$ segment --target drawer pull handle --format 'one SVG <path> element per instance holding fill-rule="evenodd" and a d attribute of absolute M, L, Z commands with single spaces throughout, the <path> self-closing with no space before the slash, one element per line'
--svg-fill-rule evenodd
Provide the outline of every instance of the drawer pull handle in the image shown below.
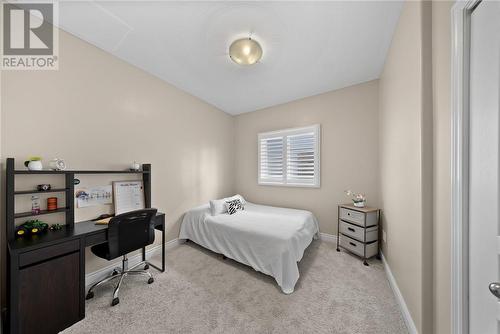
<path fill-rule="evenodd" d="M 354 231 L 356 230 L 350 227 L 348 227 L 348 230 L 352 232 L 356 232 Z"/>
<path fill-rule="evenodd" d="M 355 243 L 351 242 L 349 242 L 350 245 L 356 247 L 357 245 Z"/>

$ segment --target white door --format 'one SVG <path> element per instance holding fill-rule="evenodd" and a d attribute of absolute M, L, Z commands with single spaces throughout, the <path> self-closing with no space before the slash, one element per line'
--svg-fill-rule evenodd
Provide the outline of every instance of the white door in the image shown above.
<path fill-rule="evenodd" d="M 494 293 L 500 297 L 500 249 L 499 180 L 500 82 L 500 1 L 482 1 L 472 13 L 471 22 L 470 85 L 470 113 L 469 210 L 469 271 L 469 334 L 500 334 L 500 299 Z M 498 287 L 494 285 L 491 286 L 493 293 L 489 288 L 491 283 L 499 283 Z"/>

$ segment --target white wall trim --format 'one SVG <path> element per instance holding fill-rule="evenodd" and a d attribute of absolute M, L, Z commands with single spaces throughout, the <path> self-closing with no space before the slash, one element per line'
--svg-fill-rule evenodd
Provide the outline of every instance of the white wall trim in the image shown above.
<path fill-rule="evenodd" d="M 117 267 L 121 267 L 122 263 L 121 257 L 105 267 L 93 272 L 86 274 L 85 283 L 86 289 L 92 284 L 104 278 L 111 273 L 113 269 Z M 155 255 L 161 254 L 161 245 L 157 245 L 146 250 L 146 259 L 149 259 Z M 133 266 L 141 261 L 141 254 L 139 253 L 128 258 L 129 267 Z M 166 242 L 165 246 L 166 250 L 172 249 L 181 243 L 178 238 Z"/>
<path fill-rule="evenodd" d="M 456 1 L 452 9 L 451 15 L 452 27 L 452 76 L 451 80 L 452 86 L 451 98 L 452 112 L 452 153 L 451 162 L 452 180 L 451 217 L 452 229 L 451 242 L 452 246 L 451 281 L 451 306 L 452 317 L 451 321 L 452 333 L 457 334 L 465 334 L 469 333 L 468 281 L 469 275 L 468 259 L 469 247 L 468 241 L 469 235 L 468 221 L 469 211 L 468 204 L 469 200 L 468 181 L 469 149 L 468 145 L 469 139 L 469 64 L 470 42 L 470 19 L 473 9 L 479 4 L 480 0 Z"/>
<path fill-rule="evenodd" d="M 380 252 L 381 256 L 382 262 L 384 266 L 389 283 L 399 305 L 402 312 L 405 323 L 408 330 L 410 334 L 418 334 L 417 329 L 406 304 L 403 296 L 398 286 L 390 268 L 382 252 Z"/>
<path fill-rule="evenodd" d="M 332 242 L 336 244 L 337 240 L 337 235 L 329 234 L 320 232 L 320 240 L 328 242 Z"/>

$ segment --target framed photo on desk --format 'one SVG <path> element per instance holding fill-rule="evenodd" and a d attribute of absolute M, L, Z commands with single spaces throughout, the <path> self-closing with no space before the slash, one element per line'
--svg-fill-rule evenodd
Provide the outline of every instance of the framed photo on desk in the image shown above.
<path fill-rule="evenodd" d="M 128 212 L 143 209 L 145 208 L 144 186 L 142 180 L 134 180 L 130 181 L 113 181 L 113 190 L 114 204 L 115 214 L 117 215 Z"/>

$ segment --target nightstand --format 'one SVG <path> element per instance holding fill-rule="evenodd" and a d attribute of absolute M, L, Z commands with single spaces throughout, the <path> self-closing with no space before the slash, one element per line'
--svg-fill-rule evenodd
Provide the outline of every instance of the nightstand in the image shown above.
<path fill-rule="evenodd" d="M 337 249 L 340 253 L 340 248 L 345 249 L 358 256 L 362 257 L 364 265 L 368 266 L 367 259 L 379 255 L 378 238 L 378 230 L 380 215 L 380 209 L 368 207 L 360 208 L 350 204 L 343 204 L 338 206 L 338 216 Z"/>

